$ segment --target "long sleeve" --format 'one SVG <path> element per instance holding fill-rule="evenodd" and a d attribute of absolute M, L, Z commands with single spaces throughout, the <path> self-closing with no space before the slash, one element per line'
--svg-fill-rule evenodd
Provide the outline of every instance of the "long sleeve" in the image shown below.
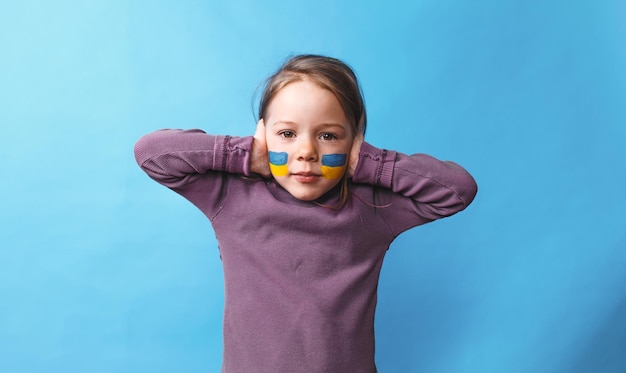
<path fill-rule="evenodd" d="M 382 214 L 393 221 L 389 224 L 392 228 L 395 235 L 413 226 L 452 215 L 466 208 L 473 200 L 477 192 L 477 185 L 474 179 L 467 171 L 457 164 L 449 161 L 442 161 L 425 154 L 406 155 L 398 152 L 379 149 L 367 143 L 362 144 L 359 160 L 352 182 L 378 186 L 393 193 L 380 193 L 373 202 L 378 206 L 389 206 L 389 208 L 381 207 Z"/>
<path fill-rule="evenodd" d="M 136 160 L 140 167 L 152 178 L 158 182 L 170 188 L 180 188 L 187 184 L 199 175 L 205 174 L 209 171 L 221 171 L 249 176 L 249 158 L 252 141 L 252 137 L 213 136 L 197 129 L 195 130 L 161 130 L 143 136 L 136 144 L 134 150 Z"/>

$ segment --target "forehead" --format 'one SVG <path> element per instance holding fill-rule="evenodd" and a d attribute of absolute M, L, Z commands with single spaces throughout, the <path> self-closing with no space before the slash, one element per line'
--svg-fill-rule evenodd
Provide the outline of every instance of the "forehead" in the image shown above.
<path fill-rule="evenodd" d="M 276 93 L 268 105 L 267 116 L 275 120 L 290 120 L 295 121 L 295 118 L 302 117 L 310 118 L 316 117 L 333 119 L 333 122 L 337 122 L 347 125 L 346 117 L 339 101 L 331 91 L 321 87 L 316 83 L 306 80 L 292 82 L 286 85 Z M 291 118 L 281 118 L 286 116 Z"/>

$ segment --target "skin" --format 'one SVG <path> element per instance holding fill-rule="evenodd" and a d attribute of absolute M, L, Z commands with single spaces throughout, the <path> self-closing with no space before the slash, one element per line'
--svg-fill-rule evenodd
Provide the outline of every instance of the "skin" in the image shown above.
<path fill-rule="evenodd" d="M 308 201 L 316 200 L 333 188 L 340 182 L 342 178 L 330 179 L 322 177 L 321 168 L 321 157 L 326 154 L 347 154 L 348 159 L 344 172 L 351 178 L 358 161 L 358 153 L 363 140 L 363 134 L 356 136 L 335 96 L 329 91 L 307 80 L 289 83 L 276 94 L 269 104 L 266 116 L 258 122 L 254 137 L 250 167 L 252 172 L 258 173 L 265 177 L 271 176 L 267 151 L 286 152 L 288 156 L 287 164 L 289 172 L 286 176 L 274 176 L 276 182 L 297 199 Z"/>

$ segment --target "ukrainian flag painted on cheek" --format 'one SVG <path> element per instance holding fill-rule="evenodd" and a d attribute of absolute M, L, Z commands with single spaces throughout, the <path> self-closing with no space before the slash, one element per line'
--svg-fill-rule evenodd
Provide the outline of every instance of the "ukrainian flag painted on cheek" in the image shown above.
<path fill-rule="evenodd" d="M 287 164 L 288 154 L 285 152 L 274 152 L 270 151 L 268 152 L 270 171 L 275 177 L 280 176 L 284 176 L 288 174 L 288 168 Z"/>
<path fill-rule="evenodd" d="M 322 156 L 321 164 L 321 170 L 322 176 L 328 179 L 334 179 L 341 178 L 345 171 L 345 166 L 347 155 L 345 154 L 327 154 Z"/>

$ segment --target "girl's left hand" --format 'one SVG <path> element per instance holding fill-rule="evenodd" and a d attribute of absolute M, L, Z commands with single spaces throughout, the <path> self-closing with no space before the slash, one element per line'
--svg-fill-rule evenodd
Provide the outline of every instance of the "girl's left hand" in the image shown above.
<path fill-rule="evenodd" d="M 360 133 L 354 138 L 349 158 L 348 168 L 347 173 L 348 171 L 348 177 L 352 177 L 356 169 L 359 159 L 359 155 L 361 146 L 364 140 L 363 133 Z"/>

